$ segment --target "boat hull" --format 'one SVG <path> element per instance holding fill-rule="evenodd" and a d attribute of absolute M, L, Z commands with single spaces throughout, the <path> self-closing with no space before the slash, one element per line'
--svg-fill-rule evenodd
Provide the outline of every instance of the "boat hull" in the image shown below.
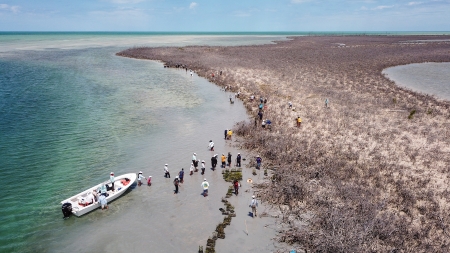
<path fill-rule="evenodd" d="M 85 206 L 79 204 L 79 197 L 86 197 L 88 193 L 96 190 L 103 184 L 111 186 L 111 182 L 108 180 L 104 182 L 94 186 L 84 191 L 65 200 L 61 201 L 61 204 L 68 203 L 72 204 L 72 213 L 77 216 L 81 216 L 94 210 L 101 206 L 99 202 L 95 202 L 92 204 Z M 109 194 L 106 198 L 107 202 L 109 203 L 119 197 L 135 182 L 137 177 L 135 173 L 129 173 L 115 177 L 115 191 L 110 190 L 106 192 Z M 122 184 L 121 180 L 126 178 L 130 180 L 126 185 Z"/>

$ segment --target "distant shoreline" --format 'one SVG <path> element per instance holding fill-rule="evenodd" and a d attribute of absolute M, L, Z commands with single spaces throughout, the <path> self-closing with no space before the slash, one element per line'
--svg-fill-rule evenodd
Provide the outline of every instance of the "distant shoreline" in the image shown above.
<path fill-rule="evenodd" d="M 120 56 L 162 61 L 169 67 L 183 65 L 220 86 L 231 86 L 234 92 L 239 91 L 249 114 L 256 117 L 258 103 L 249 100 L 251 94 L 269 99 L 263 116 L 273 122 L 272 132 L 261 128 L 260 121 L 238 124 L 235 133 L 244 137 L 242 147 L 262 155 L 266 167 L 274 173 L 272 180 L 261 186 L 261 199 L 271 203 L 283 213 L 280 219 L 287 226 L 277 239 L 309 251 L 364 252 L 370 249 L 383 252 L 392 250 L 409 251 L 439 251 L 443 245 L 449 245 L 445 231 L 440 225 L 450 224 L 448 214 L 450 198 L 446 193 L 450 163 L 450 101 L 440 101 L 430 96 L 399 87 L 382 75 L 382 70 L 389 67 L 421 62 L 450 62 L 450 36 L 304 36 L 270 45 L 225 47 L 192 46 L 179 48 L 132 48 L 116 54 Z M 299 116 L 303 119 L 301 128 L 295 128 L 294 119 Z M 325 108 L 324 99 L 329 98 L 329 108 Z M 288 109 L 287 103 L 292 102 L 295 109 Z"/>

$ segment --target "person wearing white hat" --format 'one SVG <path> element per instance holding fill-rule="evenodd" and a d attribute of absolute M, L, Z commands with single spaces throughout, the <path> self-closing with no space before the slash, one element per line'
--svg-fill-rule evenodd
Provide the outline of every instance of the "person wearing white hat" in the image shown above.
<path fill-rule="evenodd" d="M 201 165 L 202 166 L 201 169 L 202 172 L 201 173 L 203 176 L 205 172 L 205 162 L 203 159 Z"/>
<path fill-rule="evenodd" d="M 203 190 L 203 195 L 205 198 L 208 194 L 209 184 L 206 179 L 205 177 L 204 180 L 201 185 L 201 186 Z"/>
<path fill-rule="evenodd" d="M 168 164 L 165 164 L 164 169 L 165 174 L 164 177 L 166 178 L 170 178 L 170 174 L 168 168 Z"/>
<path fill-rule="evenodd" d="M 176 176 L 173 182 L 173 183 L 175 187 L 174 194 L 177 194 L 178 192 L 179 182 L 179 178 L 180 177 Z"/>
<path fill-rule="evenodd" d="M 142 179 L 146 179 L 145 178 L 143 175 L 142 171 L 141 170 L 138 174 L 138 186 L 141 186 L 142 184 Z"/>
<path fill-rule="evenodd" d="M 111 190 L 114 191 L 114 183 L 115 181 L 114 172 L 111 172 L 110 175 L 110 181 L 112 184 Z"/>
<path fill-rule="evenodd" d="M 253 208 L 252 209 L 252 217 L 257 217 L 257 212 L 258 202 L 253 194 L 251 202 L 249 207 Z"/>
<path fill-rule="evenodd" d="M 260 169 L 261 167 L 262 160 L 260 156 L 258 155 L 256 158 L 256 162 L 257 164 L 256 169 Z"/>

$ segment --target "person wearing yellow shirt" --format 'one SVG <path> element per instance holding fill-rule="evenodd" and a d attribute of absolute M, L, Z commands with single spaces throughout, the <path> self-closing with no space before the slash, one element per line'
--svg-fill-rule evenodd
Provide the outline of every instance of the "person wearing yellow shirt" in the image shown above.
<path fill-rule="evenodd" d="M 296 121 L 297 123 L 297 127 L 300 127 L 301 125 L 301 123 L 302 121 L 300 117 L 297 117 Z"/>
<path fill-rule="evenodd" d="M 222 166 L 220 167 L 225 168 L 226 166 L 226 158 L 224 154 L 222 154 L 221 158 Z"/>
<path fill-rule="evenodd" d="M 233 133 L 231 129 L 229 131 L 228 129 L 227 138 L 227 139 L 231 140 L 232 139 L 232 135 Z"/>

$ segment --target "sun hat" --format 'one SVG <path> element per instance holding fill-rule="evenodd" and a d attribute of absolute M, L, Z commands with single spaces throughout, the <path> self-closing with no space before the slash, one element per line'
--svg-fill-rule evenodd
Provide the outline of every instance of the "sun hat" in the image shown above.
<path fill-rule="evenodd" d="M 239 152 L 238 155 L 240 154 Z"/>
<path fill-rule="evenodd" d="M 204 181 L 206 181 L 206 178 L 204 178 Z"/>
<path fill-rule="evenodd" d="M 139 174 L 142 174 L 142 171 L 140 171 Z"/>
<path fill-rule="evenodd" d="M 153 176 L 148 176 L 151 178 Z"/>
<path fill-rule="evenodd" d="M 180 177 L 176 176 L 177 179 Z"/>
<path fill-rule="evenodd" d="M 253 198 L 255 198 L 254 194 L 252 197 Z"/>
<path fill-rule="evenodd" d="M 114 175 L 114 172 L 109 173 L 112 175 Z"/>
<path fill-rule="evenodd" d="M 202 159 L 202 163 L 205 163 L 204 159 L 203 161 Z"/>
<path fill-rule="evenodd" d="M 195 155 L 196 155 L 196 153 L 192 153 Z"/>

